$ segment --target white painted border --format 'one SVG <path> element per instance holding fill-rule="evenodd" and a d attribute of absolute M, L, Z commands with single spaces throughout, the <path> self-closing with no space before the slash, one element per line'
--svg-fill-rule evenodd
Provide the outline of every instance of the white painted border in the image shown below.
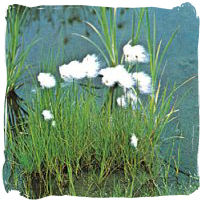
<path fill-rule="evenodd" d="M 34 0 L 33 2 L 26 0 L 1 0 L 0 17 L 0 37 L 1 41 L 0 54 L 0 59 L 1 63 L 0 70 L 1 73 L 0 78 L 0 169 L 1 175 L 4 161 L 4 130 L 3 126 L 4 110 L 4 98 L 6 86 L 6 74 L 5 51 L 5 42 L 6 22 L 5 18 L 8 5 L 13 4 L 19 4 L 31 7 L 35 6 L 44 5 L 90 5 L 97 6 L 120 7 L 153 7 L 166 8 L 171 9 L 176 6 L 179 6 L 183 3 L 189 2 L 196 8 L 197 14 L 200 18 L 200 30 L 198 54 L 199 60 L 199 88 L 200 120 L 200 130 L 199 151 L 198 158 L 200 181 L 200 187 L 197 191 L 192 194 L 188 196 L 167 196 L 148 198 L 133 198 L 133 200 L 165 200 L 165 199 L 173 201 L 174 200 L 185 200 L 190 201 L 199 200 L 205 197 L 206 181 L 205 171 L 206 169 L 205 161 L 206 161 L 205 155 L 206 151 L 206 123 L 204 118 L 206 110 L 206 98 L 205 91 L 206 81 L 205 77 L 206 73 L 206 64 L 205 60 L 206 54 L 204 49 L 206 44 L 206 21 L 205 17 L 206 9 L 205 11 L 204 1 L 198 0 L 190 0 L 186 1 L 182 0 L 140 0 L 142 1 L 134 0 L 67 0 L 60 0 L 62 1 L 54 0 Z M 12 191 L 6 194 L 4 187 L 2 178 L 0 181 L 0 199 L 9 201 L 14 199 L 23 200 L 28 200 L 27 198 L 21 197 L 17 191 Z M 66 196 L 52 196 L 41 199 L 46 201 L 53 200 L 88 200 L 92 198 L 85 198 Z M 95 200 L 100 200 L 104 199 L 109 200 L 114 200 L 119 199 L 117 198 L 95 198 Z M 122 200 L 132 200 L 127 198 L 118 198 Z"/>

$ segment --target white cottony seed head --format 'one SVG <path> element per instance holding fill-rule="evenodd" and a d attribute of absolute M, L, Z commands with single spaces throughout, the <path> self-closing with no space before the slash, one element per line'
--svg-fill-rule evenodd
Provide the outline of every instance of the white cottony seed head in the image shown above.
<path fill-rule="evenodd" d="M 127 43 L 123 48 L 124 58 L 125 56 L 125 61 L 129 63 L 138 63 L 136 62 L 143 63 L 147 63 L 149 60 L 149 55 L 146 51 L 143 46 L 139 45 L 131 46 L 131 45 Z"/>
<path fill-rule="evenodd" d="M 114 86 L 117 81 L 114 75 L 114 68 L 110 67 L 107 68 L 103 69 L 102 68 L 99 72 L 99 76 L 100 75 L 104 76 L 102 78 L 102 83 L 107 86 L 110 87 Z"/>
<path fill-rule="evenodd" d="M 43 109 L 42 114 L 44 118 L 44 120 L 49 120 L 53 119 L 53 115 L 50 110 L 44 110 Z"/>
<path fill-rule="evenodd" d="M 103 76 L 102 80 L 103 81 L 101 82 L 107 86 L 111 87 L 112 86 L 116 83 L 118 83 L 121 87 L 126 88 L 130 88 L 135 84 L 134 79 L 133 79 L 131 74 L 127 72 L 123 65 L 118 65 L 115 67 L 110 67 L 100 70 L 99 74 Z"/>
<path fill-rule="evenodd" d="M 126 107 L 130 105 L 130 103 L 133 109 L 135 109 L 136 108 L 137 98 L 136 94 L 134 93 L 132 89 L 128 89 L 130 90 L 125 91 L 125 93 L 121 96 L 117 98 L 117 102 L 118 106 L 122 107 Z"/>
<path fill-rule="evenodd" d="M 37 78 L 42 88 L 51 88 L 55 86 L 56 85 L 56 81 L 54 77 L 54 76 L 49 73 L 39 73 L 39 76 L 38 74 Z"/>
<path fill-rule="evenodd" d="M 75 61 L 71 61 L 69 64 L 65 65 L 59 67 L 59 71 L 62 79 L 64 79 L 66 81 L 71 81 L 73 79 L 81 79 L 85 77 L 86 76 L 82 63 L 78 62 L 80 61 L 73 60 Z"/>
<path fill-rule="evenodd" d="M 130 142 L 132 146 L 136 148 L 137 147 L 138 139 L 135 134 L 132 134 L 131 139 L 130 137 Z"/>
<path fill-rule="evenodd" d="M 126 107 L 127 105 L 126 99 L 124 95 L 122 96 L 117 98 L 117 102 L 118 106 L 122 107 Z"/>
<path fill-rule="evenodd" d="M 100 69 L 100 64 L 96 55 L 94 54 L 90 55 L 88 55 L 83 59 L 82 64 L 83 67 L 85 72 L 85 76 L 89 78 L 93 78 L 97 76 L 98 75 L 99 67 Z"/>
<path fill-rule="evenodd" d="M 70 81 L 74 79 L 82 79 L 86 77 L 91 78 L 97 77 L 100 66 L 100 64 L 96 55 L 94 54 L 91 55 L 88 55 L 84 58 L 82 62 L 77 61 L 75 60 L 70 62 L 69 64 L 65 65 L 59 67 L 59 71 L 62 79 L 63 79 L 66 81 Z"/>
<path fill-rule="evenodd" d="M 146 94 L 151 94 L 152 92 L 152 86 L 151 81 L 152 81 L 150 76 L 146 74 L 143 72 L 136 72 L 132 74 L 133 77 L 137 83 L 139 91 L 141 92 L 139 93 Z"/>

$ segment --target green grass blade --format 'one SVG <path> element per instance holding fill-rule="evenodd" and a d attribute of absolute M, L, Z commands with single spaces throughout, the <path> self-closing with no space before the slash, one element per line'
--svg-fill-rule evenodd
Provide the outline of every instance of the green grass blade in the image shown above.
<path fill-rule="evenodd" d="M 156 17 L 154 12 L 153 20 L 154 18 L 153 27 L 153 65 L 155 65 L 155 59 L 156 45 Z"/>
<path fill-rule="evenodd" d="M 162 40 L 160 40 L 160 41 L 157 48 L 155 59 L 155 66 L 156 66 L 158 61 L 160 49 L 161 47 Z"/>
<path fill-rule="evenodd" d="M 105 39 L 106 42 L 108 47 L 110 47 L 111 50 L 111 44 L 109 30 L 109 26 L 107 20 L 106 12 L 106 8 L 105 7 L 101 7 L 100 9 L 101 13 L 101 23 L 102 29 Z"/>
<path fill-rule="evenodd" d="M 179 29 L 178 27 L 173 33 L 169 40 L 167 44 L 163 50 L 163 51 L 160 57 L 159 63 L 157 68 L 159 71 L 160 66 L 165 55 L 168 49 L 171 44 Z"/>
<path fill-rule="evenodd" d="M 134 40 L 134 45 L 136 45 L 138 43 L 139 37 L 140 32 L 143 18 L 145 13 L 145 8 L 141 8 L 140 11 L 140 13 L 138 17 L 138 24 L 136 34 Z"/>
<path fill-rule="evenodd" d="M 149 19 L 148 8 L 146 8 L 146 18 L 147 30 L 147 34 L 148 38 L 147 36 L 148 49 L 150 56 L 150 68 L 152 68 L 153 64 L 152 66 L 153 57 L 152 52 L 153 54 L 152 45 L 150 33 L 150 23 Z"/>
<path fill-rule="evenodd" d="M 118 51 L 117 47 L 116 34 L 116 8 L 114 8 L 113 14 L 114 12 L 113 17 L 113 26 L 112 24 L 113 29 L 112 27 L 113 32 L 112 36 L 113 46 L 112 48 L 114 49 L 115 63 L 116 66 L 118 63 Z"/>
<path fill-rule="evenodd" d="M 86 21 L 85 23 L 95 31 L 95 32 L 98 36 L 105 47 L 109 55 L 111 60 L 112 60 L 111 54 L 112 54 L 110 47 L 108 46 L 105 40 L 102 36 L 102 35 L 96 27 L 89 22 Z"/>
<path fill-rule="evenodd" d="M 132 38 L 131 36 L 132 40 L 132 44 L 134 47 L 135 43 L 134 35 L 135 33 L 135 13 L 133 10 L 132 21 Z"/>
<path fill-rule="evenodd" d="M 87 37 L 83 35 L 75 33 L 72 34 L 80 37 L 86 40 L 91 43 L 91 44 L 97 48 L 102 55 L 105 60 L 105 61 L 109 67 L 110 63 L 103 51 L 97 44 Z"/>

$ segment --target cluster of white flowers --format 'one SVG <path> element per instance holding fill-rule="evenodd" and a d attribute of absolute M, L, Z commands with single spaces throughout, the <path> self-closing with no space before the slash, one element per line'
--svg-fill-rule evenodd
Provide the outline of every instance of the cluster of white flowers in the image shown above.
<path fill-rule="evenodd" d="M 125 92 L 122 96 L 117 98 L 117 104 L 122 107 L 127 107 L 130 103 L 134 109 L 137 102 L 137 97 L 133 90 L 131 88 L 137 85 L 138 88 L 141 94 L 151 94 L 151 77 L 143 72 L 128 73 L 122 64 L 115 67 L 110 67 L 100 70 L 99 73 L 102 77 L 102 83 L 109 87 L 111 87 L 115 85 L 115 84 L 119 84 L 123 88 Z"/>
<path fill-rule="evenodd" d="M 51 88 L 55 86 L 56 85 L 56 81 L 54 77 L 54 76 L 49 73 L 39 73 L 39 76 L 38 74 L 37 78 L 42 88 Z"/>
<path fill-rule="evenodd" d="M 125 89 L 130 89 L 137 84 L 140 91 L 140 93 L 151 94 L 151 78 L 147 75 L 142 72 L 138 73 L 130 73 L 125 69 L 123 65 L 118 65 L 115 67 L 109 67 L 100 70 L 100 64 L 95 54 L 91 54 L 93 55 L 88 55 L 80 62 L 76 60 L 72 61 L 68 64 L 59 67 L 59 71 L 62 79 L 66 81 L 71 81 L 74 79 L 92 78 L 96 77 L 98 75 L 102 75 L 102 83 L 107 86 L 111 87 L 117 84 Z M 124 46 L 123 50 L 125 57 L 125 61 L 130 63 L 139 62 L 148 62 L 149 57 L 143 46 L 137 45 L 132 47 L 129 43 Z M 121 100 L 119 97 L 118 102 L 122 102 L 122 105 L 125 105 L 126 102 L 122 96 Z"/>
<path fill-rule="evenodd" d="M 117 102 L 118 106 L 126 108 L 128 105 L 131 105 L 134 110 L 136 108 L 137 98 L 137 97 L 133 90 L 129 89 L 131 90 L 128 90 L 121 96 L 117 98 Z"/>
<path fill-rule="evenodd" d="M 125 61 L 129 63 L 138 63 L 136 62 L 143 63 L 147 63 L 149 60 L 149 55 L 146 51 L 143 46 L 139 45 L 131 46 L 128 42 L 123 48 L 124 58 L 125 56 Z"/>
<path fill-rule="evenodd" d="M 53 119 L 54 117 L 51 111 L 49 110 L 43 110 L 42 113 L 43 116 L 45 121 L 49 121 Z M 56 125 L 56 121 L 53 120 L 51 124 L 54 128 Z"/>
<path fill-rule="evenodd" d="M 100 70 L 99 75 L 103 76 L 102 79 L 102 83 L 109 87 L 113 86 L 117 83 L 118 84 L 122 87 L 128 89 L 126 88 L 131 88 L 135 83 L 133 78 L 131 74 L 127 72 L 123 65 L 118 65 L 115 67 L 110 67 Z"/>
<path fill-rule="evenodd" d="M 59 72 L 62 79 L 67 82 L 77 79 L 77 80 L 85 78 L 94 78 L 101 74 L 103 84 L 109 87 L 111 87 L 117 84 L 124 89 L 124 94 L 117 98 L 117 104 L 122 107 L 126 107 L 131 105 L 133 109 L 136 109 L 137 101 L 138 100 L 133 87 L 137 86 L 141 94 L 151 94 L 152 89 L 151 84 L 151 77 L 143 72 L 139 72 L 129 73 L 124 67 L 124 65 L 118 65 L 114 67 L 108 67 L 100 70 L 100 62 L 95 54 L 89 54 L 84 58 L 83 58 L 82 62 L 75 60 L 66 65 L 59 66 Z M 149 61 L 149 56 L 144 47 L 139 45 L 131 46 L 128 42 L 123 48 L 124 57 L 126 62 L 133 64 L 138 62 L 145 63 Z M 56 85 L 56 81 L 53 75 L 49 73 L 39 73 L 37 78 L 42 88 L 51 88 Z M 56 122 L 53 119 L 54 117 L 50 110 L 43 110 L 42 114 L 45 121 L 52 121 L 52 126 L 56 126 Z M 135 148 L 137 145 L 137 137 L 133 134 L 131 138 L 131 143 Z"/>
<path fill-rule="evenodd" d="M 62 79 L 63 79 L 66 81 L 70 81 L 74 79 L 82 79 L 86 77 L 91 78 L 97 77 L 100 66 L 100 64 L 95 54 L 91 55 L 88 55 L 84 58 L 82 62 L 77 61 L 75 60 L 70 62 L 69 64 L 65 65 L 59 67 L 59 71 Z"/>
<path fill-rule="evenodd" d="M 152 93 L 151 78 L 151 77 L 143 72 L 136 72 L 132 74 L 132 76 L 135 80 L 138 86 L 138 88 L 140 92 L 140 93 L 145 94 L 150 94 Z"/>
<path fill-rule="evenodd" d="M 138 139 L 134 133 L 133 133 L 130 139 L 130 142 L 133 147 L 137 148 Z"/>

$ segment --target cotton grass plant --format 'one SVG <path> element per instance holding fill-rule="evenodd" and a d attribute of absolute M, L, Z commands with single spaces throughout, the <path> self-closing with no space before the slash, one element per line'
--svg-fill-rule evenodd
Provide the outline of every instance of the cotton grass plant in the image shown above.
<path fill-rule="evenodd" d="M 158 78 L 164 56 L 172 41 L 175 36 L 176 30 L 172 35 L 169 41 L 161 52 L 161 40 L 156 48 L 156 22 L 153 26 L 153 39 L 151 39 L 149 14 L 147 9 L 140 9 L 138 23 L 134 23 L 135 13 L 133 17 L 133 24 L 131 32 L 131 41 L 125 45 L 130 48 L 131 54 L 128 58 L 133 58 L 128 60 L 123 49 L 120 57 L 117 43 L 116 30 L 116 9 L 110 8 L 107 12 L 106 8 L 99 8 L 96 12 L 101 28 L 101 32 L 89 22 L 84 22 L 95 31 L 103 45 L 103 49 L 87 37 L 80 34 L 75 34 L 90 42 L 99 50 L 105 61 L 107 67 L 102 69 L 98 57 L 94 55 L 87 55 L 81 60 L 75 60 L 58 67 L 59 75 L 49 72 L 44 67 L 33 82 L 38 86 L 32 102 L 27 104 L 28 118 L 15 126 L 16 132 L 22 134 L 14 138 L 11 126 L 8 121 L 7 137 L 12 158 L 12 177 L 11 181 L 13 189 L 19 189 L 24 196 L 31 198 L 37 198 L 57 194 L 62 195 L 66 194 L 97 197 L 120 196 L 133 197 L 162 195 L 164 188 L 168 188 L 168 177 L 172 170 L 170 164 L 171 156 L 165 164 L 165 159 L 161 152 L 161 145 L 164 141 L 163 134 L 167 125 L 174 119 L 177 111 L 177 102 L 172 100 L 178 87 L 174 85 L 169 92 L 166 85 L 162 91 L 161 82 Z M 146 19 L 148 47 L 138 46 L 141 25 Z M 96 100 L 99 94 L 98 89 L 92 80 L 101 77 L 102 83 L 109 91 L 101 97 L 104 101 L 100 103 Z M 150 69 L 151 77 L 143 72 L 137 72 L 137 64 L 142 61 L 147 63 Z M 45 63 L 41 66 L 58 66 L 59 58 L 58 56 Z M 135 59 L 133 48 L 140 50 L 143 60 Z M 179 162 L 175 161 L 176 176 L 178 176 Z M 62 87 L 61 82 L 68 82 L 67 87 Z M 81 87 L 84 80 L 87 87 Z M 173 147 L 168 151 L 173 155 Z"/>
<path fill-rule="evenodd" d="M 7 14 L 7 18 L 6 41 L 6 54 L 7 76 L 6 100 L 5 100 L 7 108 L 7 112 L 9 120 L 14 125 L 18 120 L 19 116 L 27 114 L 25 106 L 22 97 L 20 97 L 17 91 L 23 86 L 23 82 L 21 80 L 22 76 L 25 72 L 29 65 L 25 65 L 25 61 L 29 52 L 31 48 L 38 40 L 34 40 L 26 47 L 24 47 L 24 38 L 20 31 L 24 27 L 28 13 L 28 9 L 24 9 L 22 13 L 20 13 L 21 6 L 9 6 Z"/>

